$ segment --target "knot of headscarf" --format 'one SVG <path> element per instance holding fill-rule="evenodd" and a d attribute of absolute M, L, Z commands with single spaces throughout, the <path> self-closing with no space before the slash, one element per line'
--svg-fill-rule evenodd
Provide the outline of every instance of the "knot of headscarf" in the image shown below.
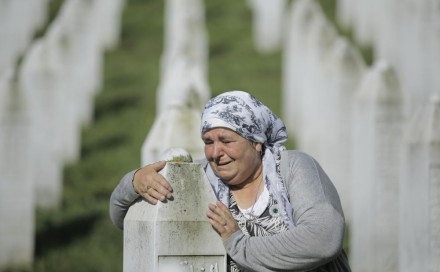
<path fill-rule="evenodd" d="M 279 215 L 283 217 L 286 224 L 289 228 L 293 227 L 292 212 L 292 208 L 289 201 L 287 191 L 279 171 L 279 164 L 281 156 L 280 151 L 285 150 L 284 143 L 287 139 L 286 129 L 284 123 L 265 105 L 247 92 L 239 91 L 230 91 L 219 95 L 208 101 L 203 112 L 201 120 L 201 135 L 211 129 L 221 127 L 230 129 L 250 141 L 263 144 L 264 148 L 264 155 L 262 159 L 265 184 L 271 196 L 275 199 L 279 209 Z M 209 180 L 218 199 L 229 207 L 229 188 L 215 174 L 208 163 L 206 171 Z"/>

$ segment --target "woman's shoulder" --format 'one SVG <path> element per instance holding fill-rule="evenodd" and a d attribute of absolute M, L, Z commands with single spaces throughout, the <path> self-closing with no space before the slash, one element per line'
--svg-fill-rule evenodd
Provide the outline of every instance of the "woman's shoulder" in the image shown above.
<path fill-rule="evenodd" d="M 307 153 L 299 150 L 285 150 L 281 152 L 281 160 L 284 161 L 291 161 L 289 162 L 296 161 L 304 161 L 313 162 L 315 161 L 313 157 Z"/>

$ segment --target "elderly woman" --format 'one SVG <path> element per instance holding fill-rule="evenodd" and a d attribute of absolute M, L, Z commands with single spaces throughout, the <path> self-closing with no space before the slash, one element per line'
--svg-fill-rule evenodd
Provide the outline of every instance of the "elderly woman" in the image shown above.
<path fill-rule="evenodd" d="M 233 91 L 224 93 L 210 100 L 204 110 L 201 122 L 201 136 L 205 144 L 205 159 L 199 161 L 203 166 L 218 200 L 207 207 L 207 217 L 214 230 L 221 236 L 228 255 L 229 264 L 228 271 L 351 271 L 345 253 L 342 248 L 345 222 L 338 194 L 332 183 L 320 166 L 313 158 L 304 153 L 296 151 L 286 151 L 284 146 L 287 136 L 284 124 L 273 112 L 250 94 L 240 91 Z M 158 172 L 165 166 L 165 162 L 157 162 L 126 174 L 113 192 L 110 202 L 110 215 L 115 225 L 122 228 L 125 215 L 129 207 L 137 198 L 142 197 L 152 204 L 169 199 L 172 195 L 172 187 Z"/>

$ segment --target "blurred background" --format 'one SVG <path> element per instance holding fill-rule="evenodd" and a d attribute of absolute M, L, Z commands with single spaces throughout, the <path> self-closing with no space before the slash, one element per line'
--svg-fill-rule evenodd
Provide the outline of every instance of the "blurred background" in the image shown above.
<path fill-rule="evenodd" d="M 427 271 L 440 271 L 440 264 L 435 261 L 440 246 L 434 243 L 398 242 L 407 234 L 429 229 L 420 240 L 426 241 L 440 236 L 438 195 L 440 184 L 438 180 L 439 136 L 440 123 L 438 109 L 440 49 L 440 1 L 361 1 L 326 0 L 256 1 L 194 1 L 104 0 L 0 0 L 0 271 L 122 271 L 123 233 L 111 223 L 108 213 L 108 203 L 112 191 L 124 174 L 141 165 L 143 145 L 156 119 L 170 106 L 179 89 L 187 97 L 197 94 L 198 102 L 183 100 L 197 109 L 208 98 L 229 90 L 244 90 L 253 94 L 284 120 L 289 132 L 288 148 L 302 150 L 315 156 L 335 182 L 341 197 L 347 221 L 345 247 L 356 271 L 415 271 L 402 260 L 409 252 L 420 251 Z M 418 224 L 409 224 L 404 220 L 421 210 L 427 211 L 417 217 Z M 423 162 L 415 163 L 414 146 Z M 420 190 L 409 187 L 411 182 L 419 185 Z M 412 203 L 426 198 L 422 206 Z M 415 164 L 417 169 L 401 170 Z M 408 227 L 399 229 L 402 222 Z"/>

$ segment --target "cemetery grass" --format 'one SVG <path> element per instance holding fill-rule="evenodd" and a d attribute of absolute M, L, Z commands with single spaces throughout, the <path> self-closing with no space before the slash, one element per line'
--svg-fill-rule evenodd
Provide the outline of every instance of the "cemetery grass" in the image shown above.
<path fill-rule="evenodd" d="M 108 215 L 108 204 L 111 192 L 125 172 L 139 167 L 141 146 L 155 118 L 156 91 L 159 81 L 160 58 L 163 48 L 163 1 L 127 0 L 123 15 L 120 45 L 106 54 L 102 89 L 96 97 L 93 122 L 84 126 L 82 134 L 81 155 L 79 160 L 66 166 L 64 172 L 62 201 L 59 209 L 47 210 L 37 209 L 36 216 L 35 261 L 31 271 L 122 271 L 123 241 L 123 232 L 115 227 L 111 222 Z M 280 115 L 281 63 L 280 52 L 263 56 L 256 53 L 252 44 L 251 15 L 244 1 L 226 0 L 221 2 L 215 1 L 206 1 L 206 18 L 210 45 L 209 82 L 213 95 L 229 90 L 238 89 L 250 91 Z M 289 143 L 289 147 L 294 148 L 293 138 Z M 20 269 L 12 269 L 9 271 L 23 271 Z"/>

